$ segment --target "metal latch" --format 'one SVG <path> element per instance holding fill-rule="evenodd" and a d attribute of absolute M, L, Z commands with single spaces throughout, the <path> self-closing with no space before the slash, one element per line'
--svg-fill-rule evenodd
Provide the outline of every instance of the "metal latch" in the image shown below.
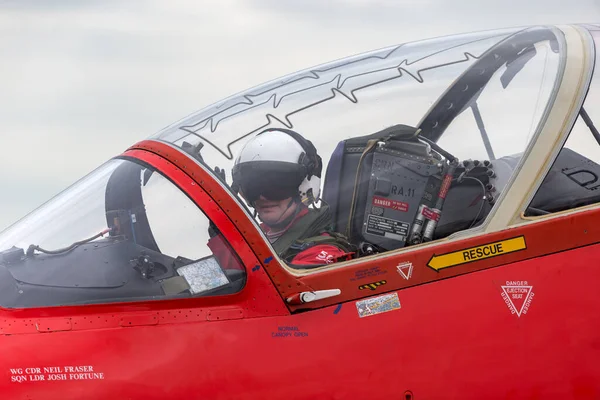
<path fill-rule="evenodd" d="M 323 290 L 306 292 L 302 292 L 291 296 L 286 299 L 287 302 L 291 304 L 299 304 L 311 302 L 321 300 L 327 298 L 336 296 L 341 294 L 341 289 L 330 289 L 328 290 Z"/>

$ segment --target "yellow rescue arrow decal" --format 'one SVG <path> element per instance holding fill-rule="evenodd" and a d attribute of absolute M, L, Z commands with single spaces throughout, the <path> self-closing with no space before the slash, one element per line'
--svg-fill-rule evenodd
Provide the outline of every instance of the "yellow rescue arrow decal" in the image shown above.
<path fill-rule="evenodd" d="M 499 241 L 479 246 L 464 249 L 444 254 L 432 256 L 427 265 L 437 271 L 446 268 L 503 255 L 519 251 L 526 249 L 526 245 L 524 236 L 521 236 L 513 238 Z"/>

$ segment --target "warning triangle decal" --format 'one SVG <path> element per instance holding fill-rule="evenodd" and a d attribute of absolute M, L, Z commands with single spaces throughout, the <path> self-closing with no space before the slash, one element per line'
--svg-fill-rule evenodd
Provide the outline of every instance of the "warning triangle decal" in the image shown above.
<path fill-rule="evenodd" d="M 409 262 L 405 262 L 400 264 L 396 267 L 399 273 L 404 279 L 408 280 L 412 276 L 413 268 L 413 264 Z"/>
<path fill-rule="evenodd" d="M 520 317 L 526 303 L 532 293 L 532 286 L 501 286 L 504 293 L 503 297 L 508 300 L 507 305 L 516 313 L 518 317 Z"/>

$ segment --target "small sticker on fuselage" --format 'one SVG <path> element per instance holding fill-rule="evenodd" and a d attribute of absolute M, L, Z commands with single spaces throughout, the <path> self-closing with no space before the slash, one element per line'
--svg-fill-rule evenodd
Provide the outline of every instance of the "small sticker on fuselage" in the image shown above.
<path fill-rule="evenodd" d="M 523 314 L 527 314 L 533 298 L 534 297 L 533 286 L 529 285 L 527 281 L 507 281 L 505 285 L 501 286 L 502 290 L 502 298 L 504 299 L 505 303 L 511 312 L 511 314 L 515 314 L 519 317 Z"/>
<path fill-rule="evenodd" d="M 359 286 L 359 290 L 364 290 L 366 289 L 375 290 L 379 287 L 384 285 L 388 282 L 384 280 L 383 280 L 381 281 L 380 281 L 369 283 Z"/>
<path fill-rule="evenodd" d="M 398 293 L 392 293 L 384 295 L 363 300 L 356 302 L 356 305 L 359 317 L 365 317 L 387 312 L 402 308 L 397 294 Z"/>

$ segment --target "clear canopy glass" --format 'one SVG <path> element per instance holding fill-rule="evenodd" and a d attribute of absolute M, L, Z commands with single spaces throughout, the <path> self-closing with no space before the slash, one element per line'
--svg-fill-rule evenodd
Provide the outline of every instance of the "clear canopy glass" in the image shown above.
<path fill-rule="evenodd" d="M 268 128 L 286 128 L 295 130 L 313 143 L 322 159 L 325 173 L 334 150 L 342 141 L 371 134 L 399 124 L 420 128 L 422 137 L 430 139 L 461 162 L 468 160 L 494 161 L 493 191 L 486 198 L 498 199 L 517 167 L 521 156 L 542 124 L 559 81 L 565 51 L 560 30 L 547 27 L 531 27 L 524 29 L 505 29 L 432 39 L 385 48 L 301 71 L 238 94 L 206 108 L 166 128 L 152 137 L 188 149 L 198 146 L 203 162 L 210 168 L 218 167 L 225 170 L 227 182 L 232 183 L 231 169 L 236 156 L 245 143 L 256 134 Z M 481 212 L 472 215 L 473 223 L 461 224 L 445 231 L 444 235 L 480 225 L 491 208 L 482 204 Z M 322 182 L 322 193 L 334 179 L 325 176 Z M 471 198 L 468 203 L 480 206 L 476 198 Z M 457 207 L 452 212 L 462 212 Z"/>
<path fill-rule="evenodd" d="M 234 251 L 203 211 L 182 191 L 158 171 L 141 163 L 123 159 L 112 159 L 10 228 L 0 235 L 0 305 L 7 307 L 40 306 L 123 301 L 195 295 L 227 294 L 241 290 L 245 281 L 245 270 Z"/>

